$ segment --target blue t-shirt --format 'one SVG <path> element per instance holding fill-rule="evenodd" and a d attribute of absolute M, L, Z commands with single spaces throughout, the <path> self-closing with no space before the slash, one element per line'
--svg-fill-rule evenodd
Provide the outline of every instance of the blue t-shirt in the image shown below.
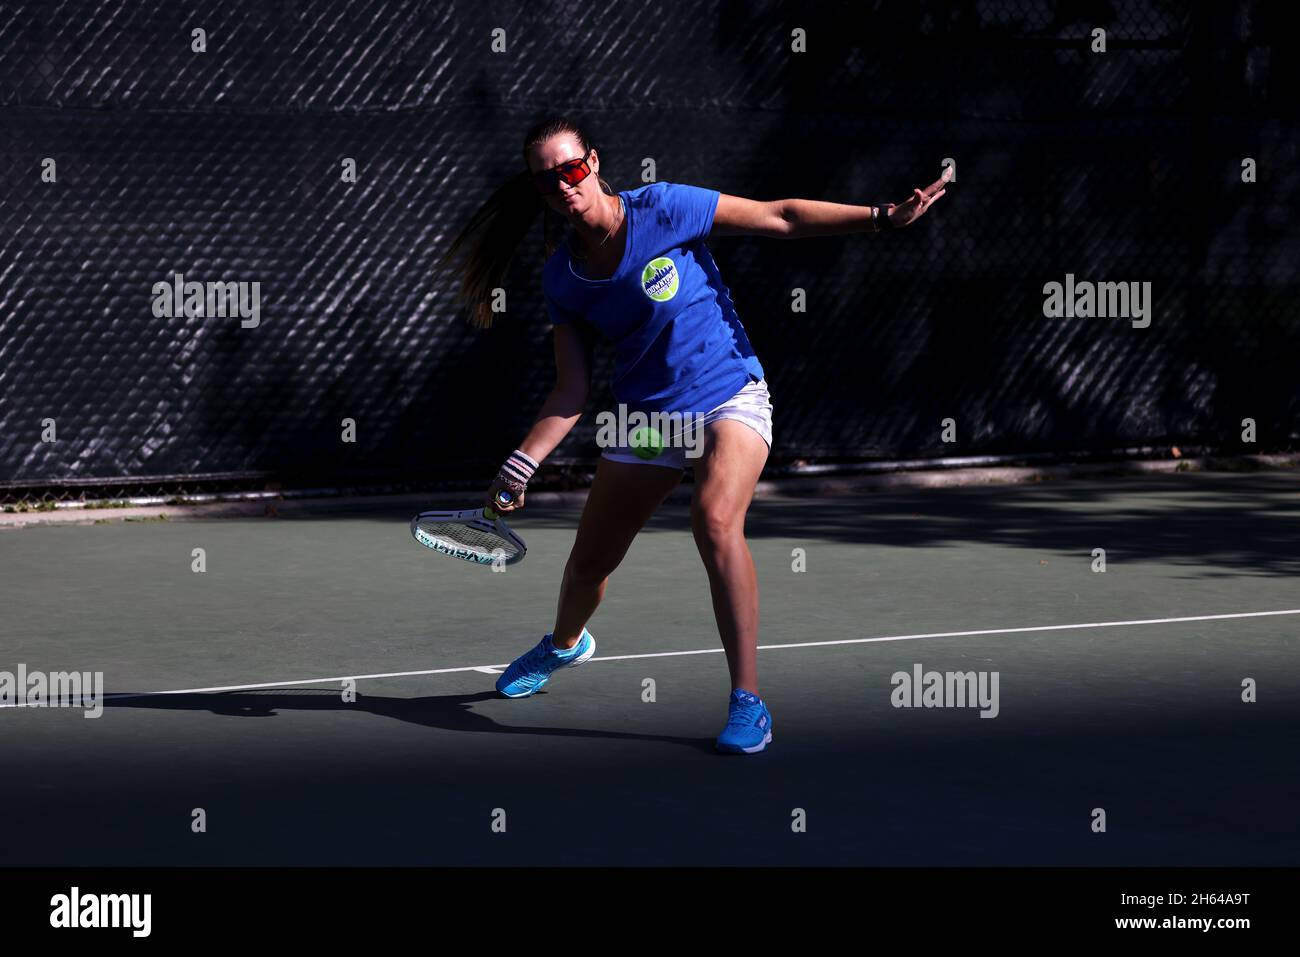
<path fill-rule="evenodd" d="M 594 280 L 578 274 L 567 243 L 560 244 L 543 269 L 544 297 L 551 322 L 557 325 L 583 318 L 615 344 L 615 365 L 612 384 L 613 397 L 631 410 L 706 413 L 726 401 L 750 381 L 765 377 L 704 239 L 712 228 L 719 191 L 659 181 L 619 194 L 625 205 L 627 225 L 623 258 L 612 278 Z"/>

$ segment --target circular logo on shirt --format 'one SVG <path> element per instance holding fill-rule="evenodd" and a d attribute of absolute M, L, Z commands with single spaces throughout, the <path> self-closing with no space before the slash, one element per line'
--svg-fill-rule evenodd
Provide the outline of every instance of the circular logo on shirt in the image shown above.
<path fill-rule="evenodd" d="M 671 300 L 678 290 L 679 279 L 677 270 L 673 261 L 667 257 L 658 257 L 647 263 L 642 272 L 641 279 L 644 292 L 653 300 L 661 302 Z"/>

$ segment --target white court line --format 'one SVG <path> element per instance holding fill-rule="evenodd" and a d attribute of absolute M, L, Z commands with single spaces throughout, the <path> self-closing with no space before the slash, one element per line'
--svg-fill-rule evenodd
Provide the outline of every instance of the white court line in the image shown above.
<path fill-rule="evenodd" d="M 869 638 L 781 644 L 758 646 L 760 650 L 818 647 L 937 638 L 963 637 L 1116 627 L 1122 627 L 1292 615 L 1300 615 L 1300 609 L 1118 621 L 910 634 Z M 326 683 L 446 674 L 472 671 L 493 673 L 508 668 L 508 664 L 499 664 L 349 676 L 329 677 L 265 683 L 138 693 L 111 693 L 103 695 L 104 699 L 140 698 L 159 695 L 212 693 Z M 723 653 L 722 647 L 708 649 L 598 657 L 590 658 L 588 662 L 613 661 Z M 15 704 L 0 704 L 0 708 L 22 706 Z"/>

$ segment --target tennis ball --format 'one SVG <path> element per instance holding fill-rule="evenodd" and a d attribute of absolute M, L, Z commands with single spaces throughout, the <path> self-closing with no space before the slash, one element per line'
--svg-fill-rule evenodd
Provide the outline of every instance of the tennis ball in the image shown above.
<path fill-rule="evenodd" d="M 643 427 L 635 430 L 630 436 L 629 445 L 634 454 L 640 458 L 648 460 L 656 457 L 663 452 L 663 442 L 659 432 L 651 427 Z"/>

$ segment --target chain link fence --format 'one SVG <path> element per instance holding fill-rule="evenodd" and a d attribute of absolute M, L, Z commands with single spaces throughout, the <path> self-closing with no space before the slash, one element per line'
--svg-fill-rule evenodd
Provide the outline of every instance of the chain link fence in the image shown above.
<path fill-rule="evenodd" d="M 550 336 L 541 299 L 542 225 L 517 254 L 506 285 L 508 308 L 489 332 L 474 331 L 454 303 L 455 278 L 433 268 L 449 240 L 492 189 L 518 170 L 522 131 L 543 112 L 560 109 L 589 125 L 614 188 L 636 188 L 646 174 L 760 199 L 794 197 L 860 204 L 900 200 L 954 159 L 958 180 L 931 215 L 906 232 L 793 241 L 727 237 L 709 243 L 768 375 L 776 414 L 772 465 L 985 455 L 1069 455 L 1135 447 L 1270 451 L 1296 447 L 1300 345 L 1297 84 L 1281 3 L 1047 2 L 784 3 L 508 4 L 457 2 L 142 2 L 7 4 L 0 25 L 0 498 L 8 505 L 150 490 L 182 499 L 197 489 L 482 486 L 527 430 L 553 378 Z M 1067 280 L 1150 284 L 1148 327 L 1119 318 L 1048 318 L 1044 287 Z M 154 288 L 176 278 L 258 287 L 257 316 L 159 317 Z M 598 351 L 589 413 L 549 460 L 542 481 L 580 484 L 596 457 L 594 411 L 609 408 L 610 351 Z M 344 160 L 356 161 L 357 182 L 342 180 Z"/>

